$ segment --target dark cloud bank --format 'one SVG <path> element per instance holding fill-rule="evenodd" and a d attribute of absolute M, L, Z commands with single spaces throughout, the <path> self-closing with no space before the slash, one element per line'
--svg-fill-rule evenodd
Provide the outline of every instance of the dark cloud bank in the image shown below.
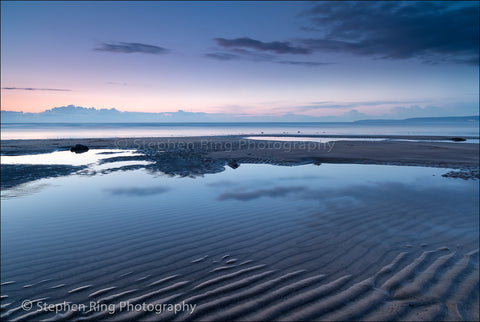
<path fill-rule="evenodd" d="M 398 59 L 419 58 L 425 62 L 433 63 L 447 60 L 456 63 L 478 64 L 479 44 L 479 2 L 429 2 L 346 2 L 342 3 L 328 2 L 320 3 L 302 14 L 311 20 L 311 27 L 323 32 L 323 37 L 304 39 L 300 40 L 301 44 L 313 50 L 323 51 L 346 52 L 356 55 L 375 56 L 382 58 Z"/>
<path fill-rule="evenodd" d="M 308 23 L 303 29 L 314 32 L 313 36 L 287 41 L 276 41 L 266 42 L 247 37 L 230 39 L 222 38 L 214 38 L 220 49 L 231 51 L 248 50 L 251 54 L 257 52 L 268 52 L 278 55 L 288 54 L 299 55 L 310 55 L 315 52 L 334 53 L 346 53 L 358 56 L 367 56 L 383 59 L 417 59 L 425 63 L 435 64 L 445 62 L 462 64 L 479 65 L 479 5 L 478 1 L 468 2 L 391 2 L 387 1 L 375 2 L 346 2 L 319 2 L 300 14 L 300 18 L 307 19 Z M 206 54 L 207 57 L 219 60 L 246 59 L 242 55 L 222 52 Z M 282 61 L 272 57 L 270 61 L 295 65 L 320 66 L 326 64 L 320 62 Z"/>

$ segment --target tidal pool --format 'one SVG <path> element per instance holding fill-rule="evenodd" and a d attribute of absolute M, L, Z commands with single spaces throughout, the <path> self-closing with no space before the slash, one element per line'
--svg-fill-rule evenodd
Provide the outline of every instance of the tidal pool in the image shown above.
<path fill-rule="evenodd" d="M 52 318 L 72 320 L 105 318 L 114 319 L 133 318 L 185 320 L 189 317 L 210 320 L 235 319 L 246 320 L 342 317 L 351 305 L 361 302 L 365 310 L 356 310 L 361 318 L 408 318 L 430 296 L 439 304 L 455 297 L 466 317 L 475 317 L 478 306 L 478 267 L 479 217 L 478 182 L 441 177 L 450 169 L 372 165 L 326 164 L 319 165 L 279 166 L 263 164 L 241 164 L 239 168 L 195 177 L 178 177 L 144 168 L 107 172 L 77 173 L 32 181 L 2 191 L 1 214 L 1 242 L 2 320 L 25 319 L 35 320 Z M 188 303 L 197 305 L 195 312 L 139 312 L 120 310 L 120 304 L 127 301 L 134 303 Z M 44 304 L 73 303 L 89 306 L 91 302 L 113 304 L 113 315 L 104 310 L 76 310 L 71 307 L 55 312 L 34 309 L 26 311 L 21 305 L 26 300 Z M 391 310 L 403 303 L 413 303 L 411 311 Z M 435 318 L 446 319 L 451 314 L 446 310 L 435 313 Z M 99 160 L 87 159 L 87 163 L 94 166 Z"/>

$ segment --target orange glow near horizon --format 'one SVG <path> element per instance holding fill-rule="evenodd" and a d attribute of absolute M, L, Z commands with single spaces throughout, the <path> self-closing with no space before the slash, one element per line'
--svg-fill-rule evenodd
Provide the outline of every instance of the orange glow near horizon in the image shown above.
<path fill-rule="evenodd" d="M 202 104 L 189 104 L 188 108 L 168 99 L 153 99 L 147 96 L 139 97 L 135 95 L 130 97 L 126 95 L 95 95 L 82 93 L 66 92 L 56 92 L 42 91 L 2 90 L 1 110 L 6 111 L 13 111 L 29 113 L 37 113 L 57 107 L 72 105 L 84 107 L 94 107 L 97 109 L 109 108 L 114 108 L 120 111 L 143 112 L 174 112 L 180 109 L 199 112 L 213 113 L 215 109 L 210 109 Z"/>
<path fill-rule="evenodd" d="M 179 99 L 163 97 L 160 98 L 145 94 L 132 95 L 128 93 L 102 92 L 86 94 L 85 92 L 75 92 L 71 91 L 57 92 L 34 90 L 2 90 L 1 110 L 29 113 L 37 113 L 57 107 L 72 105 L 88 108 L 93 107 L 97 109 L 107 109 L 114 108 L 120 111 L 137 112 L 176 112 L 180 110 L 191 112 L 218 113 L 241 115 L 281 115 L 292 112 L 292 107 L 308 104 L 307 102 L 299 102 L 291 103 L 287 101 L 255 102 L 255 99 L 244 98 L 243 104 L 234 104 L 226 97 L 209 98 L 207 94 L 202 97 L 184 97 Z M 332 115 L 340 114 L 335 110 L 326 109 L 322 111 L 309 111 L 301 114 L 308 115 L 321 115 L 328 111 Z"/>
<path fill-rule="evenodd" d="M 126 92 L 121 93 L 117 92 L 99 91 L 95 93 L 78 92 L 74 91 L 56 92 L 36 90 L 1 90 L 1 110 L 28 113 L 39 113 L 57 107 L 72 105 L 85 108 L 108 109 L 114 108 L 122 112 L 173 113 L 182 110 L 186 112 L 218 113 L 236 116 L 282 116 L 290 113 L 316 117 L 332 116 L 339 117 L 354 110 L 367 116 L 379 116 L 391 114 L 397 104 L 388 103 L 372 106 L 361 104 L 347 108 L 326 107 L 318 108 L 307 108 L 313 104 L 307 99 L 302 102 L 294 102 L 285 100 L 256 102 L 252 99 L 245 99 L 243 104 L 233 104 L 224 97 L 218 97 L 208 100 L 208 94 L 201 97 L 186 97 L 179 99 L 154 96 L 147 93 L 132 95 Z M 332 101 L 333 105 L 351 104 L 352 100 Z"/>

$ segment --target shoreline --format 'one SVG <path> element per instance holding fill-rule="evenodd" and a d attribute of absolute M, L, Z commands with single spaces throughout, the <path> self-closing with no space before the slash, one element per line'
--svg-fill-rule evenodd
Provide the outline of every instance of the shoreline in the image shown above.
<path fill-rule="evenodd" d="M 324 163 L 344 163 L 410 165 L 454 168 L 479 168 L 479 143 L 437 142 L 448 138 L 443 136 L 334 136 L 339 138 L 344 137 L 359 139 L 363 138 L 367 139 L 372 138 L 396 139 L 400 141 L 370 141 L 366 140 L 319 142 L 302 141 L 301 138 L 327 138 L 332 136 L 299 136 L 299 140 L 284 141 L 253 139 L 247 139 L 243 136 L 231 136 L 180 137 L 104 138 L 58 139 L 1 140 L 1 156 L 48 153 L 56 151 L 67 150 L 76 144 L 82 144 L 87 146 L 91 149 L 101 148 L 118 149 L 133 149 L 152 157 L 159 154 L 175 152 L 189 153 L 193 158 L 195 155 L 217 159 L 238 160 L 247 159 L 258 162 L 269 161 L 303 162 L 308 161 Z M 432 140 L 429 142 L 401 141 L 401 139 L 412 140 Z M 274 135 L 281 138 L 288 135 Z"/>
<path fill-rule="evenodd" d="M 363 164 L 444 168 L 448 170 L 441 176 L 467 180 L 480 180 L 479 161 L 479 143 L 393 141 L 338 141 L 326 142 L 251 140 L 238 136 L 212 137 L 140 138 L 68 139 L 12 140 L 1 140 L 1 156 L 8 156 L 50 153 L 56 151 L 69 151 L 70 147 L 79 144 L 85 145 L 91 149 L 108 149 L 131 150 L 139 152 L 132 156 L 113 156 L 101 160 L 100 164 L 128 161 L 147 161 L 149 164 L 121 166 L 114 171 L 119 171 L 143 168 L 154 173 L 162 173 L 173 176 L 193 177 L 222 172 L 228 167 L 235 169 L 242 164 L 267 164 L 285 166 L 292 166 L 308 164 Z M 2 164 L 2 188 L 9 188 L 38 179 L 85 172 L 89 173 L 88 167 L 68 165 L 46 165 Z M 416 135 L 408 139 L 420 139 Z"/>

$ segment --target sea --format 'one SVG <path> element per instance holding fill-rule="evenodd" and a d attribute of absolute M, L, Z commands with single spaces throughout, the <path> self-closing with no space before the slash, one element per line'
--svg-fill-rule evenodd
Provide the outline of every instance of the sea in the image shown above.
<path fill-rule="evenodd" d="M 478 138 L 479 134 L 479 122 L 425 122 L 405 123 L 396 121 L 364 122 L 328 122 L 322 123 L 316 122 L 308 123 L 304 122 L 274 123 L 1 123 L 1 140 L 16 139 L 47 139 L 70 138 L 96 138 L 119 137 L 176 137 L 199 136 L 242 135 L 259 135 L 263 134 L 274 135 L 366 135 L 414 135 L 437 136 L 464 136 Z"/>

